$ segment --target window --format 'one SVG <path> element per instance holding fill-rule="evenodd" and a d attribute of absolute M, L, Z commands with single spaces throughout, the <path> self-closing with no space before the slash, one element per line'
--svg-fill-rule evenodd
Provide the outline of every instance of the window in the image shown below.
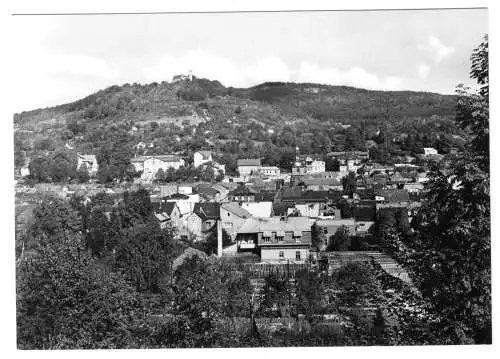
<path fill-rule="evenodd" d="M 296 251 L 296 260 L 300 260 L 301 258 L 301 252 L 300 251 Z"/>
<path fill-rule="evenodd" d="M 284 258 L 284 251 L 279 251 L 279 258 Z"/>
<path fill-rule="evenodd" d="M 328 234 L 328 228 L 327 227 L 323 227 L 324 234 Z"/>

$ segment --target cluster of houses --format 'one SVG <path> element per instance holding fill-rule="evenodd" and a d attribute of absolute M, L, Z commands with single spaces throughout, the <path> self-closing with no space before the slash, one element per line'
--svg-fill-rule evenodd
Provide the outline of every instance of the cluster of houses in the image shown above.
<path fill-rule="evenodd" d="M 337 158 L 341 166 L 340 172 L 325 171 L 324 163 L 309 156 L 297 156 L 294 168 L 303 169 L 294 173 L 282 173 L 278 167 L 264 166 L 259 159 L 241 159 L 237 161 L 239 177 L 226 176 L 220 183 L 177 184 L 162 186 L 151 197 L 157 208 L 157 217 L 163 226 L 172 225 L 180 236 L 186 236 L 195 241 L 203 241 L 211 235 L 220 235 L 223 231 L 233 244 L 219 250 L 222 256 L 242 256 L 250 253 L 260 257 L 261 262 L 270 263 L 288 262 L 301 263 L 309 259 L 312 254 L 325 249 L 329 238 L 341 228 L 353 236 L 368 236 L 382 210 L 406 210 L 410 221 L 421 205 L 420 195 L 424 190 L 424 184 L 428 179 L 426 173 L 418 166 L 406 163 L 388 166 L 370 162 L 367 152 L 335 152 L 330 155 Z M 357 171 L 355 192 L 347 194 L 342 185 L 342 178 L 352 170 Z M 322 241 L 313 241 L 313 226 L 320 230 Z M 209 153 L 199 153 L 198 160 L 209 159 Z M 352 209 L 349 214 L 344 210 L 346 205 Z"/>
<path fill-rule="evenodd" d="M 424 185 L 428 178 L 425 166 L 418 165 L 411 159 L 401 158 L 401 162 L 393 165 L 384 165 L 370 161 L 368 151 L 331 152 L 327 155 L 339 162 L 339 171 L 326 171 L 325 161 L 310 155 L 297 155 L 291 171 L 284 171 L 278 167 L 264 165 L 259 158 L 242 158 L 237 161 L 238 176 L 227 176 L 224 166 L 214 160 L 211 151 L 196 151 L 193 157 L 193 165 L 197 167 L 209 165 L 224 175 L 223 181 L 215 183 L 177 183 L 161 185 L 151 183 L 159 170 L 167 171 L 171 168 L 177 170 L 186 164 L 185 160 L 177 154 L 141 156 L 132 158 L 131 162 L 137 172 L 141 172 L 141 184 L 149 187 L 157 219 L 162 227 L 170 226 L 174 228 L 178 236 L 183 236 L 195 241 L 204 241 L 210 236 L 220 237 L 222 233 L 230 239 L 231 245 L 225 248 L 219 248 L 219 255 L 236 256 L 251 253 L 259 256 L 261 261 L 270 263 L 283 261 L 304 262 L 313 252 L 324 250 L 330 237 L 341 228 L 354 236 L 370 236 L 371 229 L 382 211 L 390 210 L 407 211 L 410 222 L 420 206 Z M 92 176 L 98 172 L 98 164 L 95 156 L 78 154 L 78 167 L 85 166 Z M 343 179 L 351 172 L 355 173 L 355 190 L 347 190 Z M 435 149 L 426 148 L 422 157 L 433 159 L 439 155 Z M 323 242 L 313 241 L 313 226 L 322 232 Z M 68 188 L 60 192 L 65 194 L 79 192 L 79 188 Z"/>

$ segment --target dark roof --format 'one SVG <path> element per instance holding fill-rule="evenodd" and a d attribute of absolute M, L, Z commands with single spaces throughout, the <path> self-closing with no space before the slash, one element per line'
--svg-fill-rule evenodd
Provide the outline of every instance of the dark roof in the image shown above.
<path fill-rule="evenodd" d="M 294 204 L 288 203 L 274 203 L 273 206 L 273 212 L 275 216 L 282 216 L 287 215 L 288 209 L 289 208 L 294 208 Z"/>
<path fill-rule="evenodd" d="M 175 193 L 168 196 L 163 197 L 162 199 L 168 201 L 168 200 L 185 199 L 189 199 L 189 196 L 184 194 L 179 193 Z"/>
<path fill-rule="evenodd" d="M 328 191 L 306 191 L 302 193 L 301 200 L 306 201 L 327 201 L 329 198 L 330 192 Z"/>
<path fill-rule="evenodd" d="M 299 187 L 283 187 L 281 191 L 281 195 L 282 199 L 289 199 L 300 198 L 302 195 L 303 190 Z"/>
<path fill-rule="evenodd" d="M 205 202 L 203 203 L 195 203 L 194 210 L 193 208 L 193 213 L 194 213 L 199 216 L 202 220 L 216 220 L 220 218 L 220 203 Z"/>
<path fill-rule="evenodd" d="M 336 179 L 332 178 L 315 178 L 311 179 L 305 179 L 304 182 L 307 185 L 317 185 L 336 186 L 341 186 L 341 182 Z"/>
<path fill-rule="evenodd" d="M 304 191 L 300 188 L 285 188 L 282 192 L 281 197 L 283 201 L 309 202 L 320 202 L 332 200 L 335 200 L 341 197 L 341 191 Z"/>
<path fill-rule="evenodd" d="M 378 195 L 383 196 L 386 202 L 405 202 L 409 201 L 409 196 L 407 191 L 403 189 L 395 189 L 393 190 L 377 190 L 374 192 Z"/>
<path fill-rule="evenodd" d="M 162 211 L 166 213 L 167 213 L 170 217 L 173 211 L 176 206 L 176 203 L 174 202 L 165 202 L 167 203 L 163 203 L 161 207 Z"/>
<path fill-rule="evenodd" d="M 255 195 L 256 193 L 256 192 L 249 188 L 245 186 L 239 186 L 239 187 L 229 193 L 229 195 L 234 196 L 242 196 Z"/>
<path fill-rule="evenodd" d="M 274 201 L 274 198 L 276 194 L 276 192 L 261 192 L 255 194 L 255 201 Z"/>
<path fill-rule="evenodd" d="M 196 191 L 200 194 L 202 194 L 215 195 L 219 193 L 219 191 L 215 189 L 209 184 L 200 184 L 196 189 Z"/>

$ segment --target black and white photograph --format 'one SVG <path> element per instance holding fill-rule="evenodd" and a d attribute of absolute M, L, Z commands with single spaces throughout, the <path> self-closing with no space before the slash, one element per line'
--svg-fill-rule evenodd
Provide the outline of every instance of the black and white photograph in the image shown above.
<path fill-rule="evenodd" d="M 16 351 L 44 350 L 328 347 L 335 356 L 335 347 L 493 346 L 490 168 L 489 27 L 493 16 L 489 7 L 391 8 L 367 4 L 364 8 L 307 7 L 306 1 L 289 8 L 249 7 L 195 8 L 170 7 L 145 9 L 83 7 L 75 9 L 20 8 L 9 13 L 14 82 L 9 87 L 5 152 L 13 156 L 4 176 L 13 176 L 4 200 L 12 205 L 6 260 L 12 264 L 13 285 L 3 294 L 13 299 L 11 331 Z"/>

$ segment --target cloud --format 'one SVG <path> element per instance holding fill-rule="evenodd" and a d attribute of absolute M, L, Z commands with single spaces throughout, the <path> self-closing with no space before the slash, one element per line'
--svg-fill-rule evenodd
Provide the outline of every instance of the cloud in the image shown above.
<path fill-rule="evenodd" d="M 120 77 L 120 72 L 116 69 L 111 67 L 105 60 L 89 56 L 68 54 L 69 55 L 52 55 L 48 56 L 43 59 L 43 65 L 46 71 L 50 75 L 64 75 L 66 74 L 76 76 L 89 76 L 107 79 L 114 79 Z"/>
<path fill-rule="evenodd" d="M 261 59 L 254 65 L 252 65 L 244 69 L 243 73 L 248 82 L 252 82 L 256 84 L 268 81 L 282 81 L 286 82 L 291 80 L 291 72 L 288 67 L 284 62 L 279 59 L 275 57 L 267 57 Z"/>
<path fill-rule="evenodd" d="M 455 47 L 447 46 L 441 43 L 441 42 L 438 38 L 434 36 L 430 36 L 427 43 L 422 44 L 418 45 L 418 49 L 426 52 L 431 53 L 437 63 L 441 62 L 444 59 L 455 52 Z"/>
<path fill-rule="evenodd" d="M 378 75 L 367 71 L 360 67 L 354 67 L 346 71 L 342 71 L 332 67 L 321 67 L 316 64 L 312 64 L 307 62 L 302 62 L 297 73 L 296 78 L 298 82 L 311 82 L 335 85 L 342 85 L 351 86 L 369 89 L 377 89 L 392 90 L 401 89 L 402 81 L 401 77 L 393 76 L 381 77 Z"/>
<path fill-rule="evenodd" d="M 431 69 L 431 67 L 425 64 L 420 64 L 418 67 L 418 72 L 419 76 L 421 79 L 425 79 L 427 78 L 429 73 Z"/>
<path fill-rule="evenodd" d="M 360 67 L 354 67 L 346 71 L 342 71 L 332 67 L 323 67 L 307 62 L 302 62 L 297 69 L 292 69 L 279 58 L 270 56 L 261 58 L 252 64 L 238 65 L 223 57 L 207 53 L 201 50 L 192 50 L 176 58 L 169 54 L 164 55 L 160 60 L 150 66 L 143 68 L 144 81 L 160 81 L 165 80 L 170 81 L 175 74 L 187 73 L 191 69 L 195 76 L 218 80 L 226 86 L 247 87 L 269 81 L 279 81 L 310 82 L 337 85 L 344 85 L 372 89 L 384 89 L 389 90 L 400 89 L 402 84 L 402 78 L 394 76 L 380 77 L 379 75 L 369 72 Z"/>

